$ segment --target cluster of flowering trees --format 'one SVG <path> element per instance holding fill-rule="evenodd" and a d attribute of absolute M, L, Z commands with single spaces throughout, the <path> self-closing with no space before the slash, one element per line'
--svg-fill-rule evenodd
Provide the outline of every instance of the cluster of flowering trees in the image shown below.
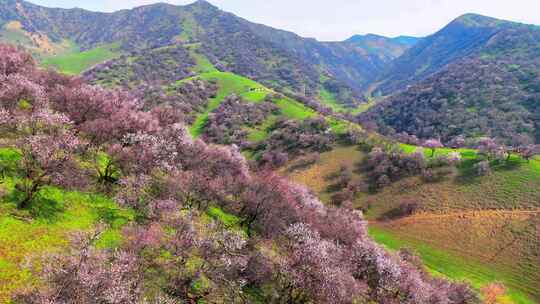
<path fill-rule="evenodd" d="M 251 149 L 261 155 L 260 163 L 263 164 L 278 166 L 280 162 L 275 162 L 281 158 L 280 153 L 286 156 L 297 156 L 306 152 L 323 152 L 329 150 L 336 139 L 334 134 L 330 130 L 330 126 L 323 117 L 307 118 L 303 121 L 289 120 L 281 120 L 275 123 L 270 129 L 270 136 L 263 141 L 254 145 Z"/>
<path fill-rule="evenodd" d="M 496 140 L 487 137 L 485 138 L 481 138 L 478 142 L 478 153 L 486 158 L 475 165 L 478 176 L 487 175 L 491 173 L 490 162 L 508 162 L 513 154 L 518 155 L 528 162 L 536 156 L 540 154 L 540 146 L 532 144 L 523 144 L 515 147 L 502 145 L 498 144 Z"/>
<path fill-rule="evenodd" d="M 460 152 L 452 152 L 447 155 L 435 155 L 436 149 L 444 146 L 437 140 L 430 140 L 422 144 L 426 147 L 431 149 L 432 158 L 426 158 L 423 148 L 417 149 L 414 153 L 408 154 L 403 152 L 400 148 L 393 145 L 377 145 L 372 148 L 364 164 L 362 169 L 367 172 L 368 177 L 368 181 L 372 190 L 383 188 L 395 181 L 408 176 L 421 175 L 426 182 L 434 182 L 439 180 L 451 173 L 451 168 L 460 164 L 462 158 Z"/>
<path fill-rule="evenodd" d="M 237 149 L 210 145 L 190 137 L 181 123 L 170 116 L 144 111 L 140 103 L 129 94 L 90 87 L 77 80 L 38 70 L 31 64 L 22 64 L 13 73 L 26 82 L 35 85 L 38 90 L 30 90 L 30 85 L 17 96 L 10 82 L 0 82 L 1 122 L 16 140 L 23 156 L 20 166 L 25 178 L 38 186 L 68 178 L 67 169 L 82 175 L 75 180 L 88 179 L 90 189 L 113 196 L 120 205 L 133 209 L 138 217 L 123 228 L 123 244 L 114 250 L 98 249 L 94 244 L 100 233 L 76 239 L 70 251 L 45 257 L 43 271 L 36 270 L 45 280 L 39 289 L 22 291 L 15 299 L 22 303 L 195 303 L 202 301 L 213 303 L 249 303 L 253 292 L 269 303 L 359 303 L 373 301 L 383 303 L 477 303 L 478 299 L 468 286 L 434 279 L 402 257 L 388 253 L 369 240 L 361 214 L 349 210 L 326 207 L 307 190 L 269 172 L 250 173 L 246 161 Z M 209 215 L 216 207 L 237 220 L 214 220 Z M 0 67 L 3 61 L 18 50 L 1 46 Z M 318 121 L 312 120 L 305 123 L 312 128 L 325 128 Z M 79 164 L 92 164 L 97 170 L 91 171 L 80 168 Z M 59 184 L 69 190 L 75 186 Z M 33 202 L 31 198 L 22 207 Z"/>
<path fill-rule="evenodd" d="M 170 116 L 173 111 L 179 120 L 183 121 L 187 124 L 192 124 L 195 120 L 197 114 L 205 111 L 208 103 L 209 99 L 215 97 L 219 86 L 215 83 L 196 79 L 179 84 L 165 88 L 160 85 L 143 84 L 131 91 L 139 100 L 142 100 L 145 109 L 153 109 L 153 111 L 162 111 L 165 109 Z"/>
<path fill-rule="evenodd" d="M 247 139 L 248 133 L 245 128 L 248 127 L 255 127 L 261 124 L 271 115 L 276 115 L 280 114 L 280 109 L 274 104 L 270 102 L 252 103 L 247 103 L 237 96 L 233 95 L 227 97 L 220 105 L 220 106 L 209 115 L 208 121 L 203 134 L 203 139 L 208 142 L 231 145 L 235 144 L 241 147 L 245 147 L 249 146 Z"/>

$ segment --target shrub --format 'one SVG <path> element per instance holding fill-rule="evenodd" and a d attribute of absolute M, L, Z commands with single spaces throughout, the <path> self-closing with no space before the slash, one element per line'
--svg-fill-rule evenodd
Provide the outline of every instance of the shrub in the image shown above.
<path fill-rule="evenodd" d="M 474 166 L 477 174 L 479 176 L 483 176 L 491 174 L 491 169 L 489 161 L 481 161 Z"/>

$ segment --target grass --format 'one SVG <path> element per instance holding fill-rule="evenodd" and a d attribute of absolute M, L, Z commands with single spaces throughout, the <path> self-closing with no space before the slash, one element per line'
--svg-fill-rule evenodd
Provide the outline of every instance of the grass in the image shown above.
<path fill-rule="evenodd" d="M 25 266 L 28 258 L 38 257 L 42 254 L 63 251 L 69 246 L 69 235 L 74 232 L 91 230 L 99 221 L 110 225 L 96 245 L 101 248 L 115 248 L 122 241 L 120 231 L 123 225 L 132 220 L 134 216 L 131 211 L 120 208 L 110 199 L 102 195 L 65 190 L 53 187 L 46 187 L 42 189 L 28 210 L 17 210 L 16 205 L 17 192 L 14 187 L 19 177 L 13 173 L 20 158 L 20 154 L 15 150 L 3 147 L 0 151 L 0 164 L 9 171 L 7 176 L 0 180 L 0 192 L 5 193 L 0 198 L 0 265 L 2 269 L 0 273 L 0 303 L 7 302 L 11 294 L 20 289 L 38 285 L 39 281 L 33 276 L 31 271 Z"/>
<path fill-rule="evenodd" d="M 317 114 L 315 111 L 307 107 L 301 103 L 285 97 L 277 100 L 275 100 L 276 105 L 281 109 L 282 114 L 286 117 L 290 119 L 304 120 L 304 119 L 316 116 Z"/>
<path fill-rule="evenodd" d="M 44 35 L 29 32 L 24 30 L 22 24 L 17 21 L 12 21 L 7 23 L 2 27 L 0 29 L 0 39 L 6 42 L 22 46 L 33 54 L 34 58 L 41 59 L 48 56 L 61 55 L 72 51 L 76 49 L 76 44 L 68 40 L 63 40 L 58 42 L 54 42 L 48 37 Z"/>
<path fill-rule="evenodd" d="M 192 70 L 199 75 L 181 80 L 176 84 L 181 84 L 195 79 L 199 79 L 212 82 L 216 82 L 219 88 L 215 97 L 210 100 L 205 111 L 197 116 L 195 121 L 190 128 L 190 132 L 193 137 L 197 137 L 201 135 L 208 121 L 208 117 L 211 112 L 218 108 L 222 101 L 228 96 L 232 94 L 236 94 L 246 101 L 255 103 L 262 102 L 268 95 L 275 92 L 259 83 L 255 81 L 233 73 L 218 71 L 206 57 L 197 51 L 200 46 L 197 42 L 186 46 L 197 63 Z M 288 119 L 303 120 L 317 115 L 316 111 L 290 98 L 283 96 L 272 101 L 280 108 L 282 116 Z M 249 132 L 248 140 L 255 142 L 263 140 L 268 137 L 268 129 L 278 117 L 271 116 L 262 125 L 245 129 Z M 351 124 L 334 118 L 327 119 L 335 133 L 340 134 L 344 132 L 351 127 Z"/>
<path fill-rule="evenodd" d="M 249 234 L 247 228 L 241 226 L 242 219 L 235 215 L 226 212 L 222 209 L 216 206 L 211 206 L 206 210 L 206 215 L 222 224 L 223 226 L 232 231 L 235 231 L 240 233 L 247 238 Z"/>
<path fill-rule="evenodd" d="M 192 136 L 197 137 L 201 135 L 208 120 L 208 115 L 219 106 L 226 97 L 232 94 L 236 94 L 241 96 L 254 90 L 266 90 L 263 86 L 254 81 L 232 73 L 226 72 L 208 72 L 195 77 L 203 80 L 217 82 L 219 88 L 216 96 L 209 101 L 206 111 L 198 115 L 194 123 L 189 130 Z"/>
<path fill-rule="evenodd" d="M 377 219 L 398 207 L 400 201 L 413 200 L 419 204 L 421 215 L 376 224 L 384 228 L 384 232 L 419 252 L 428 266 L 441 272 L 452 278 L 467 278 L 477 285 L 496 280 L 504 282 L 510 289 L 510 298 L 516 303 L 532 303 L 525 295 L 533 296 L 540 300 L 538 252 L 540 245 L 540 241 L 536 235 L 540 225 L 537 212 L 540 208 L 540 163 L 535 160 L 527 162 L 513 155 L 508 162 L 492 162 L 492 174 L 479 178 L 474 172 L 473 165 L 481 159 L 473 149 L 454 149 L 436 149 L 435 156 L 457 151 L 461 153 L 463 162 L 456 172 L 437 183 L 425 183 L 418 177 L 407 178 L 396 183 L 378 193 L 365 198 L 364 202 L 370 201 L 366 215 L 368 219 Z M 415 146 L 401 145 L 407 153 L 414 151 Z M 426 154 L 431 155 L 431 151 L 426 150 Z"/>
<path fill-rule="evenodd" d="M 239 225 L 241 221 L 237 216 L 227 213 L 220 208 L 218 207 L 213 206 L 208 208 L 207 213 L 210 217 L 215 219 L 222 223 L 224 225 L 229 228 Z"/>
<path fill-rule="evenodd" d="M 45 67 L 53 67 L 66 74 L 73 75 L 77 75 L 91 67 L 107 60 L 115 58 L 121 55 L 121 53 L 118 49 L 118 44 L 111 44 L 102 46 L 90 50 L 79 52 L 81 51 L 75 50 L 63 55 L 51 57 L 44 60 L 41 64 Z"/>
<path fill-rule="evenodd" d="M 425 183 L 418 177 L 406 178 L 395 183 L 370 197 L 373 205 L 367 215 L 370 219 L 375 219 L 397 207 L 400 201 L 406 199 L 413 199 L 419 203 L 423 211 L 439 213 L 468 210 L 534 210 L 540 208 L 540 175 L 539 164 L 533 160 L 529 163 L 513 157 L 508 163 L 492 164 L 492 173 L 487 176 L 479 177 L 474 173 L 473 164 L 478 160 L 472 159 L 465 159 L 459 169 L 437 183 Z"/>
<path fill-rule="evenodd" d="M 447 155 L 453 152 L 459 152 L 463 159 L 476 159 L 478 156 L 477 151 L 473 149 L 462 148 L 458 149 L 446 148 L 439 148 L 435 150 L 434 156 Z M 409 154 L 413 153 L 419 149 L 420 147 L 412 145 L 407 144 L 399 143 L 399 147 L 406 153 Z M 426 157 L 431 157 L 432 153 L 431 149 L 424 148 L 424 153 Z"/>
<path fill-rule="evenodd" d="M 500 281 L 506 283 L 513 280 L 504 274 L 495 270 L 489 265 L 484 265 L 466 257 L 462 257 L 454 255 L 446 251 L 432 247 L 422 242 L 408 239 L 401 235 L 398 237 L 387 231 L 376 226 L 370 225 L 369 230 L 370 236 L 377 242 L 384 245 L 391 250 L 398 250 L 401 248 L 407 248 L 411 249 L 420 256 L 424 264 L 431 273 L 444 276 L 451 279 L 459 281 L 466 281 L 472 284 L 472 286 L 478 289 L 485 285 L 496 281 Z M 535 303 L 522 291 L 515 288 L 508 288 L 508 298 L 517 304 L 530 304 Z"/>
<path fill-rule="evenodd" d="M 366 217 L 373 221 L 370 231 L 376 240 L 394 250 L 405 246 L 417 251 L 431 271 L 458 280 L 468 280 L 477 288 L 494 281 L 502 281 L 509 289 L 509 299 L 516 303 L 533 303 L 529 296 L 540 298 L 538 280 L 539 267 L 537 257 L 540 244 L 537 234 L 540 225 L 536 211 L 540 209 L 540 161 L 534 160 L 529 163 L 513 155 L 508 163 L 492 163 L 493 174 L 479 178 L 473 174 L 472 165 L 481 159 L 473 149 L 436 149 L 435 156 L 457 151 L 463 156 L 464 164 L 450 176 L 437 183 L 425 183 L 418 177 L 406 178 L 375 194 L 361 194 L 356 199 L 357 206 L 368 207 Z M 340 147 L 321 155 L 321 160 L 314 165 L 289 171 L 294 166 L 293 162 L 282 172 L 294 181 L 305 185 L 317 194 L 324 202 L 329 202 L 332 192 L 328 190 L 334 180 L 325 177 L 337 172 L 342 164 L 353 169 L 353 180 L 363 179 L 362 173 L 354 171 L 355 165 L 366 155 L 352 147 Z M 407 199 L 417 201 L 423 211 L 420 215 L 387 222 L 376 222 L 381 216 L 398 207 L 400 202 Z M 401 146 L 405 152 L 412 153 L 418 148 L 406 144 Z M 431 150 L 425 150 L 426 156 L 431 157 Z"/>
<path fill-rule="evenodd" d="M 352 115 L 357 115 L 363 113 L 367 111 L 371 108 L 376 105 L 377 101 L 373 98 L 372 98 L 368 100 L 369 101 L 360 105 L 350 113 L 354 114 Z"/>
<path fill-rule="evenodd" d="M 4 41 L 6 41 L 12 43 L 19 44 L 27 46 L 31 46 L 32 44 L 32 40 L 25 33 L 22 29 L 17 29 L 6 25 L 2 28 L 0 30 L 0 37 Z"/>
<path fill-rule="evenodd" d="M 214 72 L 218 72 L 218 71 L 210 61 L 207 57 L 199 53 L 198 50 L 200 46 L 200 44 L 192 44 L 187 46 L 188 52 L 189 50 L 190 55 L 195 61 L 195 66 L 193 69 L 194 72 L 198 74 L 210 73 Z"/>
<path fill-rule="evenodd" d="M 287 97 L 276 99 L 272 101 L 279 107 L 281 111 L 281 115 L 273 115 L 267 118 L 261 125 L 245 129 L 249 132 L 247 139 L 251 142 L 258 142 L 266 139 L 269 135 L 269 130 L 280 116 L 284 117 L 288 119 L 299 120 L 303 120 L 307 118 L 313 117 L 317 115 L 315 111 L 298 102 L 291 99 Z M 337 120 L 335 125 L 337 130 L 339 124 Z M 258 102 L 258 100 L 252 98 L 251 101 L 254 102 Z M 249 101 L 251 99 L 246 99 Z"/>
<path fill-rule="evenodd" d="M 357 173 L 355 169 L 357 164 L 362 161 L 365 156 L 363 152 L 359 151 L 356 146 L 345 146 L 341 147 L 335 147 L 332 151 L 326 152 L 320 154 L 320 160 L 315 164 L 308 167 L 298 167 L 296 160 L 291 162 L 281 171 L 285 174 L 294 182 L 307 186 L 310 190 L 314 191 L 323 202 L 329 203 L 333 192 L 328 189 L 332 185 L 333 179 L 329 178 L 332 174 L 339 172 L 341 166 L 345 166 L 353 171 L 353 181 L 361 180 L 363 177 Z"/>
<path fill-rule="evenodd" d="M 181 42 L 185 42 L 191 40 L 195 35 L 195 30 L 197 26 L 196 22 L 193 17 L 189 15 L 182 21 L 182 32 L 179 36 L 178 38 Z"/>
<path fill-rule="evenodd" d="M 199 75 L 179 81 L 178 84 L 197 79 L 213 82 L 216 82 L 219 88 L 215 97 L 210 100 L 205 111 L 197 116 L 195 121 L 190 128 L 190 132 L 193 137 L 197 137 L 201 135 L 207 123 L 209 114 L 216 109 L 226 97 L 232 94 L 236 94 L 248 102 L 261 102 L 266 98 L 269 93 L 273 93 L 273 91 L 255 81 L 230 72 L 221 72 L 216 69 L 205 56 L 197 52 L 199 44 L 193 44 L 187 47 L 196 61 L 194 72 L 199 73 Z M 281 110 L 283 115 L 290 119 L 297 119 L 301 120 L 316 115 L 315 111 L 306 107 L 306 106 L 287 97 L 283 97 L 274 101 Z M 250 134 L 249 137 L 256 140 L 263 140 L 267 135 L 266 128 L 264 125 L 253 130 L 253 135 Z"/>
<path fill-rule="evenodd" d="M 322 102 L 326 105 L 330 107 L 333 111 L 338 112 L 346 112 L 347 110 L 344 106 L 339 103 L 333 93 L 323 88 L 319 90 L 319 96 Z"/>
<path fill-rule="evenodd" d="M 246 127 L 247 132 L 248 130 L 248 135 L 247 140 L 251 142 L 259 142 L 265 140 L 269 135 L 269 130 L 274 124 L 278 118 L 279 117 L 275 115 L 271 115 L 273 116 L 268 117 L 261 125 L 253 127 Z"/>
<path fill-rule="evenodd" d="M 121 241 L 120 228 L 134 217 L 131 213 L 116 206 L 113 201 L 103 196 L 76 192 L 68 192 L 55 188 L 45 188 L 40 194 L 32 208 L 33 219 L 29 221 L 16 215 L 18 211 L 14 207 L 13 202 L 5 201 L 0 202 L 0 263 L 3 269 L 0 273 L 0 302 L 6 300 L 10 293 L 18 289 L 38 283 L 24 266 L 26 257 L 38 256 L 45 253 L 63 250 L 69 245 L 68 238 L 71 232 L 90 230 L 98 222 L 103 221 L 111 224 L 111 228 L 105 232 L 97 244 L 100 248 L 112 248 L 118 246 Z M 13 182 L 7 182 L 11 189 Z M 45 204 L 39 207 L 35 204 Z"/>

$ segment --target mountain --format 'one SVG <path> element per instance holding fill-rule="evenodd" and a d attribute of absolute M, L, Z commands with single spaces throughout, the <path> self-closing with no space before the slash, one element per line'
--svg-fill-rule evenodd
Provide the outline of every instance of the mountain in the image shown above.
<path fill-rule="evenodd" d="M 392 96 L 362 115 L 362 119 L 377 121 L 382 131 L 388 134 L 404 132 L 423 138 L 437 137 L 447 141 L 460 135 L 468 137 L 491 136 L 510 144 L 533 142 L 540 143 L 540 27 L 502 21 L 475 15 L 467 15 L 456 20 L 442 31 L 421 42 L 396 61 L 396 66 L 405 67 L 404 60 L 410 60 L 409 69 L 394 75 L 390 82 L 383 84 L 383 88 L 389 89 L 401 87 L 408 81 L 420 80 L 417 84 L 411 85 L 407 89 Z M 422 63 L 426 65 L 426 69 L 416 70 Z M 406 78 L 408 72 L 413 72 L 417 75 Z"/>
<path fill-rule="evenodd" d="M 401 36 L 393 38 L 372 34 L 365 35 L 355 35 L 345 41 L 364 51 L 368 54 L 377 56 L 385 63 L 391 62 L 399 57 L 409 49 L 419 42 L 421 38 L 406 36 Z"/>
<path fill-rule="evenodd" d="M 109 13 L 92 12 L 80 9 L 64 9 L 48 8 L 17 0 L 0 0 L 1 5 L 0 12 L 0 41 L 21 43 L 43 57 L 69 52 L 74 49 L 83 51 L 106 45 L 116 44 L 121 52 L 127 53 L 177 44 L 186 45 L 200 44 L 200 50 L 221 70 L 231 71 L 256 80 L 274 88 L 289 92 L 300 92 L 320 99 L 321 92 L 326 92 L 343 104 L 354 105 L 362 98 L 362 90 L 385 68 L 391 57 L 399 53 L 394 43 L 388 43 L 390 50 L 386 50 L 386 45 L 378 46 L 381 52 L 391 54 L 382 56 L 350 42 L 320 42 L 314 39 L 304 38 L 292 33 L 253 23 L 223 11 L 203 0 L 184 6 L 176 6 L 162 3 Z"/>
<path fill-rule="evenodd" d="M 474 14 L 466 14 L 456 19 L 439 31 L 421 40 L 391 64 L 389 68 L 384 72 L 380 78 L 383 82 L 378 88 L 386 95 L 399 90 L 406 88 L 406 86 L 421 80 L 439 71 L 447 65 L 466 56 L 479 53 L 488 46 L 489 40 L 498 33 L 503 32 L 508 29 L 515 28 L 518 24 L 511 22 Z"/>

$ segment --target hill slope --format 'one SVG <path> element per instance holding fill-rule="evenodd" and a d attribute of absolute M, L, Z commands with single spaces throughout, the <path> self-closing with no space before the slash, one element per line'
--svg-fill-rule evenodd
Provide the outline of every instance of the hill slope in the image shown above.
<path fill-rule="evenodd" d="M 474 54 L 477 55 L 485 48 L 489 47 L 490 40 L 499 33 L 503 33 L 507 30 L 518 28 L 524 26 L 519 24 L 474 14 L 466 14 L 456 19 L 439 31 L 423 39 L 392 63 L 389 69 L 380 77 L 383 82 L 378 88 L 386 95 L 405 88 L 410 84 L 417 82 L 439 71 L 447 65 L 466 56 Z"/>
<path fill-rule="evenodd" d="M 419 79 L 434 71 L 446 62 L 452 61 L 434 74 L 409 87 L 405 91 L 397 93 L 362 115 L 363 120 L 376 120 L 384 133 L 405 132 L 424 138 L 437 137 L 447 141 L 459 135 L 470 137 L 488 136 L 497 138 L 507 143 L 540 142 L 539 128 L 540 124 L 539 102 L 540 86 L 540 28 L 538 27 L 502 22 L 498 23 L 494 19 L 484 18 L 482 23 L 474 23 L 470 26 L 479 26 L 478 30 L 482 37 L 473 38 L 474 30 L 469 32 L 470 42 L 467 46 L 447 56 L 435 44 L 426 50 L 426 54 L 436 51 L 437 57 L 418 56 L 414 59 L 409 72 L 418 74 L 412 79 Z M 432 64 L 424 71 L 420 72 L 413 70 L 423 62 Z M 397 60 L 397 65 L 412 55 L 410 51 Z M 468 56 L 461 58 L 451 58 L 465 52 L 472 52 Z M 390 84 L 404 84 L 399 81 L 391 82 L 381 85 L 388 88 Z M 441 40 L 440 33 L 429 40 Z M 406 77 L 407 71 L 403 74 L 394 74 L 398 77 Z M 472 16 L 462 20 L 473 20 L 478 20 Z M 451 49 L 446 43 L 440 46 Z M 453 24 L 447 31 L 459 25 Z M 411 51 L 419 51 L 416 46 Z"/>
<path fill-rule="evenodd" d="M 40 37 L 39 42 L 35 39 L 8 39 L 9 34 L 0 36 L 1 41 L 16 42 L 32 48 L 42 55 L 55 55 L 61 51 L 52 51 L 64 44 L 74 43 L 74 50 L 86 51 L 104 45 L 117 43 L 121 51 L 128 52 L 186 43 L 201 43 L 201 49 L 220 70 L 227 70 L 257 80 L 268 86 L 288 91 L 304 93 L 308 96 L 318 97 L 321 90 L 329 91 L 343 104 L 353 104 L 362 98 L 361 92 L 386 65 L 376 56 L 345 42 L 326 43 L 304 38 L 292 33 L 253 23 L 221 10 L 207 2 L 201 0 L 187 6 L 176 6 L 165 4 L 156 4 L 110 13 L 91 12 L 79 9 L 56 9 L 42 7 L 20 0 L 2 0 L 0 8 L 0 28 L 12 22 L 20 24 L 20 34 L 24 37 Z"/>
<path fill-rule="evenodd" d="M 421 41 L 421 38 L 406 36 L 402 36 L 391 38 L 373 34 L 369 34 L 365 35 L 355 35 L 345 41 L 366 52 L 367 54 L 376 56 L 381 59 L 382 62 L 387 63 L 396 59 L 405 53 L 409 49 Z"/>
<path fill-rule="evenodd" d="M 538 253 L 540 242 L 540 226 L 539 215 L 540 209 L 540 164 L 538 160 L 524 161 L 514 156 L 508 163 L 494 165 L 492 174 L 486 177 L 478 177 L 471 171 L 472 164 L 483 158 L 470 150 L 460 150 L 464 161 L 447 176 L 436 182 L 427 182 L 420 176 L 404 178 L 379 191 L 357 193 L 352 198 L 354 206 L 363 210 L 370 223 L 370 234 L 375 240 L 395 250 L 406 248 L 418 254 L 424 263 L 432 272 L 456 279 L 465 279 L 480 289 L 493 282 L 501 282 L 507 287 L 508 303 L 535 303 L 539 300 Z M 294 181 L 307 186 L 328 204 L 340 203 L 339 178 L 350 179 L 349 186 L 362 184 L 371 173 L 362 169 L 367 157 L 364 144 L 356 147 L 341 147 L 322 154 L 310 163 L 296 161 L 289 164 L 282 172 Z M 415 210 L 409 215 L 400 214 L 401 206 L 408 203 L 415 204 Z M 448 153 L 449 149 L 437 150 L 437 156 Z"/>

